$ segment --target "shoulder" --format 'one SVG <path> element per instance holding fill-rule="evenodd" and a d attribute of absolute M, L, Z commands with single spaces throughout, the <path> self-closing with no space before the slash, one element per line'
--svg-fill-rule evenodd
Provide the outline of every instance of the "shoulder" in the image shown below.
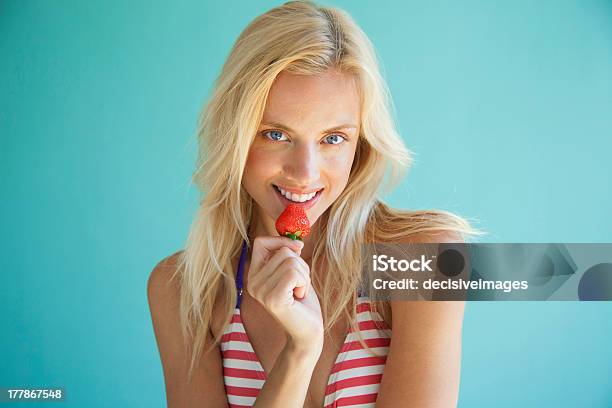
<path fill-rule="evenodd" d="M 444 320 L 445 316 L 453 318 L 461 323 L 463 314 L 463 302 L 412 301 L 391 300 L 387 301 L 372 302 L 377 304 L 378 309 L 385 311 L 384 316 L 386 323 L 393 328 L 394 336 L 397 338 L 402 330 L 408 333 L 419 326 L 424 325 L 433 326 L 425 320 L 418 319 L 428 319 L 434 321 L 434 323 Z M 403 244 L 452 243 L 462 243 L 464 240 L 460 233 L 450 230 L 439 230 L 434 232 L 407 234 L 400 235 L 393 238 L 390 242 Z M 382 240 L 379 242 L 388 242 Z"/>
<path fill-rule="evenodd" d="M 158 262 L 150 273 L 147 284 L 147 294 L 149 306 L 153 321 L 153 325 L 163 326 L 165 321 L 174 320 L 178 320 L 180 304 L 181 290 L 181 276 L 179 272 L 181 266 L 181 258 L 184 254 L 184 250 L 180 250 L 164 258 Z M 211 315 L 210 330 L 210 334 L 217 334 L 222 323 L 223 315 L 215 312 L 223 310 L 220 293 L 217 293 Z"/>
<path fill-rule="evenodd" d="M 181 250 L 164 258 L 155 265 L 150 274 L 147 283 L 147 296 L 154 329 L 159 330 L 162 326 L 166 326 L 167 322 L 176 318 L 178 310 L 180 291 L 179 277 L 176 274 L 179 258 Z M 164 335 L 168 333 L 164 329 Z"/>
<path fill-rule="evenodd" d="M 393 319 L 392 320 L 394 331 L 404 331 L 408 333 L 418 328 L 418 332 L 431 336 L 443 335 L 450 330 L 455 330 L 460 329 L 463 317 L 464 305 L 464 301 L 403 301 L 390 301 Z M 399 243 L 463 243 L 464 240 L 460 234 L 454 231 L 448 230 L 439 230 L 441 231 L 429 232 L 401 237 L 396 241 Z M 425 330 L 422 328 L 429 328 L 429 333 Z"/>
<path fill-rule="evenodd" d="M 181 263 L 180 258 L 183 252 L 179 251 L 159 261 L 152 270 L 148 279 L 147 288 L 150 313 L 163 371 L 166 390 L 167 403 L 169 407 L 184 406 L 228 406 L 223 383 L 221 356 L 216 347 L 201 355 L 199 362 L 195 365 L 192 378 L 189 378 L 189 362 L 193 359 L 192 348 L 186 344 L 181 324 L 180 303 L 180 276 L 177 271 Z M 207 344 L 213 340 L 208 333 L 206 337 Z"/>
<path fill-rule="evenodd" d="M 178 252 L 164 258 L 156 264 L 149 276 L 147 284 L 147 295 L 150 312 L 154 330 L 158 340 L 163 339 L 165 344 L 169 338 L 171 343 L 177 341 L 180 334 L 179 327 L 175 322 L 178 322 L 179 313 L 180 291 L 180 277 L 176 275 L 177 268 L 179 257 L 181 252 Z"/>
<path fill-rule="evenodd" d="M 164 258 L 155 265 L 149 276 L 147 283 L 147 289 L 149 297 L 149 301 L 151 300 L 150 296 L 162 294 L 169 291 L 177 289 L 178 285 L 177 274 L 176 276 L 181 254 L 182 256 L 183 250 L 174 253 Z"/>
<path fill-rule="evenodd" d="M 164 258 L 157 263 L 153 269 L 149 277 L 149 284 L 158 284 L 163 282 L 168 275 L 175 272 L 180 260 L 181 255 L 183 254 L 183 250 L 180 250 Z"/>

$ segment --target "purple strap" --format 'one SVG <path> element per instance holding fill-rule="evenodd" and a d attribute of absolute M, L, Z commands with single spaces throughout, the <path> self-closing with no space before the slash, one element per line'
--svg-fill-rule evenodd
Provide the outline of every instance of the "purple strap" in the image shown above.
<path fill-rule="evenodd" d="M 243 274 L 244 264 L 246 259 L 247 249 L 247 244 L 245 239 L 243 243 L 241 255 L 238 268 L 236 279 L 236 286 L 238 294 L 236 308 L 239 308 L 241 303 L 241 298 L 243 286 Z"/>

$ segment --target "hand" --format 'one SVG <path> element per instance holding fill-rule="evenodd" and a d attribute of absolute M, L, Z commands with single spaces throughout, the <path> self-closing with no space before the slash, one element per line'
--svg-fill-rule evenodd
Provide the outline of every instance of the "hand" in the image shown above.
<path fill-rule="evenodd" d="M 254 241 L 246 288 L 247 292 L 263 306 L 283 327 L 290 341 L 294 346 L 313 349 L 321 349 L 323 340 L 323 320 L 319 300 L 311 284 L 309 266 L 300 256 L 303 245 L 303 241 L 280 237 L 257 237 Z"/>

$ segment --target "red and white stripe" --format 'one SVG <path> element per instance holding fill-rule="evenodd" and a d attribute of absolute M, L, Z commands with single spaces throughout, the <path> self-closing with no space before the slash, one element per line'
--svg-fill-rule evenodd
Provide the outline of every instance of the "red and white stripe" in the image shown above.
<path fill-rule="evenodd" d="M 383 373 L 391 339 L 391 331 L 378 313 L 371 312 L 367 297 L 359 297 L 357 307 L 357 320 L 364 340 L 380 357 L 375 356 L 360 345 L 356 333 L 351 331 L 347 336 L 334 365 L 326 386 L 324 408 L 349 406 L 355 408 L 374 408 Z M 230 408 L 252 407 L 266 379 L 266 375 L 254 351 L 246 333 L 240 317 L 240 309 L 236 308 L 230 324 L 225 329 L 221 343 L 225 387 Z M 381 330 L 375 326 L 374 321 L 380 322 Z"/>

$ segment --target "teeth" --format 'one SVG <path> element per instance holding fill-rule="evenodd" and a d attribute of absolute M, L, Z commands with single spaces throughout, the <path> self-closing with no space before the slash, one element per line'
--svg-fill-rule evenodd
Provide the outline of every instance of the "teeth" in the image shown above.
<path fill-rule="evenodd" d="M 309 194 L 304 194 L 298 195 L 300 194 L 291 193 L 277 186 L 276 186 L 283 196 L 284 196 L 288 199 L 295 202 L 304 202 L 309 200 L 313 198 L 317 193 L 318 192 L 314 192 Z"/>

